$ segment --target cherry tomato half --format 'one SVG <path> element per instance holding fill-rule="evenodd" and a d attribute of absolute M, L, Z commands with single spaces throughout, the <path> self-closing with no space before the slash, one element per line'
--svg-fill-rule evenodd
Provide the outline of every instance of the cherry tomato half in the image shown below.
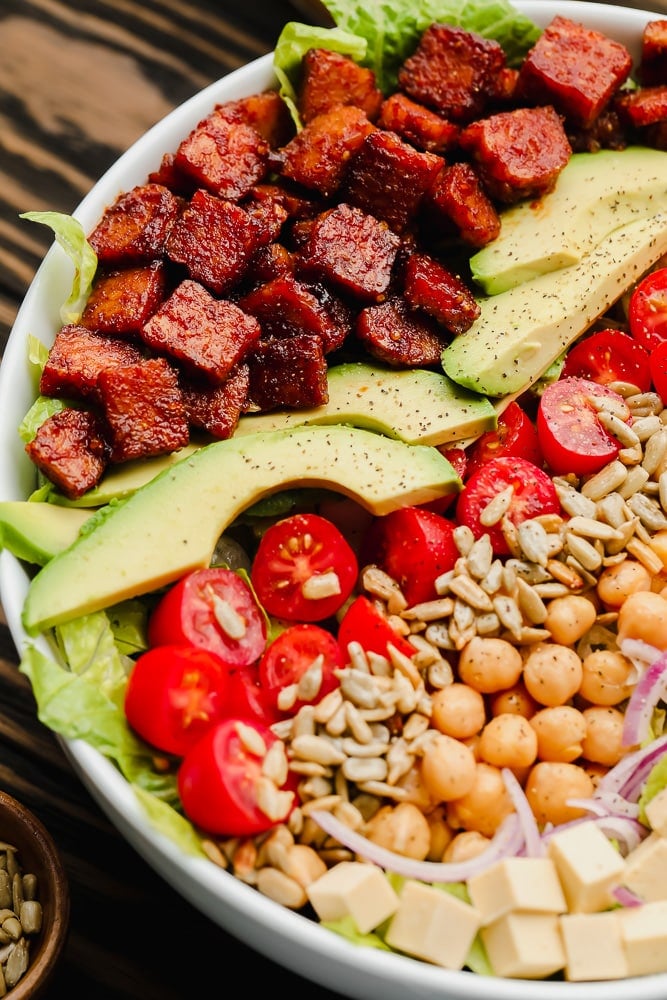
<path fill-rule="evenodd" d="M 297 514 L 278 521 L 267 529 L 261 539 L 253 562 L 251 577 L 258 599 L 269 614 L 287 621 L 311 622 L 323 620 L 333 615 L 345 603 L 357 582 L 358 568 L 356 555 L 338 528 L 327 519 L 315 514 Z"/>
<path fill-rule="evenodd" d="M 628 321 L 631 335 L 648 350 L 652 351 L 660 342 L 667 339 L 667 268 L 659 268 L 646 275 L 639 283 L 631 295 L 628 310 Z"/>
<path fill-rule="evenodd" d="M 498 555 L 506 555 L 511 552 L 500 525 L 484 526 L 481 515 L 487 506 L 497 495 L 511 487 L 512 496 L 505 516 L 516 526 L 524 521 L 541 515 L 560 512 L 560 505 L 553 482 L 548 474 L 532 463 L 519 457 L 489 459 L 467 482 L 457 504 L 456 515 L 458 523 L 469 527 L 476 539 L 488 532 L 494 553 Z"/>
<path fill-rule="evenodd" d="M 630 335 L 619 330 L 605 329 L 591 334 L 580 341 L 569 350 L 561 374 L 561 379 L 571 377 L 580 377 L 602 384 L 619 381 L 635 384 L 642 393 L 650 390 L 649 354 L 645 347 Z"/>
<path fill-rule="evenodd" d="M 266 622 L 250 587 L 235 571 L 219 567 L 193 571 L 185 576 L 163 596 L 151 615 L 148 625 L 148 639 L 151 646 L 188 643 L 211 650 L 231 665 L 250 664 L 262 654 L 266 640 Z"/>
<path fill-rule="evenodd" d="M 128 679 L 124 703 L 125 713 L 129 724 L 141 738 L 153 746 L 167 753 L 182 756 L 210 728 L 226 714 L 228 679 L 228 668 L 214 653 L 193 646 L 163 645 L 152 648 L 137 658 Z"/>
<path fill-rule="evenodd" d="M 571 474 L 582 476 L 597 472 L 616 457 L 621 447 L 620 442 L 608 432 L 601 422 L 593 402 L 595 398 L 608 397 L 621 411 L 625 410 L 629 419 L 630 412 L 622 397 L 609 388 L 586 379 L 572 377 L 556 381 L 545 388 L 540 400 L 537 418 L 537 427 L 544 458 L 553 473 L 557 475 Z"/>
<path fill-rule="evenodd" d="M 259 677 L 263 695 L 271 706 L 280 711 L 279 701 L 282 690 L 298 684 L 307 672 L 316 664 L 320 679 L 308 697 L 298 698 L 282 712 L 293 716 L 304 704 L 315 704 L 341 683 L 334 672 L 345 666 L 338 643 L 332 634 L 316 624 L 305 623 L 293 625 L 281 632 L 265 651 L 259 663 Z M 312 670 L 309 676 L 315 679 Z"/>
<path fill-rule="evenodd" d="M 269 698 L 261 685 L 257 663 L 229 668 L 229 676 L 225 702 L 225 716 L 246 719 L 253 719 L 269 726 L 283 718 Z"/>
<path fill-rule="evenodd" d="M 338 633 L 338 642 L 346 664 L 349 660 L 348 647 L 351 642 L 358 642 L 365 650 L 387 658 L 388 652 L 387 648 L 390 643 L 407 656 L 411 656 L 415 651 L 408 641 L 396 631 L 378 608 L 365 595 L 360 595 L 350 604 L 340 622 Z"/>
<path fill-rule="evenodd" d="M 529 416 L 517 402 L 512 400 L 498 418 L 497 429 L 485 432 L 468 448 L 468 463 L 466 474 L 467 479 L 490 459 L 500 457 L 519 456 L 539 466 L 542 466 L 542 455 L 536 428 Z"/>
<path fill-rule="evenodd" d="M 435 581 L 438 576 L 452 569 L 460 554 L 454 541 L 455 525 L 448 519 L 432 511 L 413 506 L 399 509 L 377 518 L 373 523 L 362 546 L 360 557 L 363 564 L 376 564 L 397 582 L 410 606 L 437 597 Z"/>
<path fill-rule="evenodd" d="M 179 795 L 186 815 L 193 823 L 212 834 L 228 837 L 257 835 L 286 819 L 294 805 L 294 793 L 284 789 L 271 796 L 277 811 L 270 817 L 261 808 L 262 795 L 260 790 L 267 779 L 263 776 L 263 764 L 266 752 L 277 739 L 270 729 L 258 722 L 228 718 L 207 731 L 201 739 L 187 752 L 180 765 L 177 778 Z M 257 741 L 257 752 L 252 746 Z"/>
<path fill-rule="evenodd" d="M 651 379 L 653 387 L 660 396 L 664 402 L 667 402 L 667 339 L 658 344 L 651 352 L 650 357 L 650 363 Z"/>

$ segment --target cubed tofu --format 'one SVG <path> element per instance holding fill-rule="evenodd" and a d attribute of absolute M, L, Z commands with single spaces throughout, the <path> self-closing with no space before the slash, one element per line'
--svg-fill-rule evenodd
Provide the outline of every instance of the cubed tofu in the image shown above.
<path fill-rule="evenodd" d="M 488 924 L 513 911 L 559 914 L 567 911 L 567 905 L 554 862 L 549 858 L 511 857 L 499 861 L 470 878 L 467 883 L 471 902 L 481 912 L 483 924 Z"/>
<path fill-rule="evenodd" d="M 395 913 L 399 905 L 399 899 L 381 870 L 376 866 L 359 862 L 340 862 L 306 888 L 308 899 L 322 922 L 339 920 L 350 915 L 361 933 L 368 933 Z"/>
<path fill-rule="evenodd" d="M 624 885 L 644 901 L 667 900 L 667 839 L 656 832 L 652 832 L 626 859 L 623 880 Z"/>
<path fill-rule="evenodd" d="M 627 960 L 626 976 L 638 976 L 667 971 L 667 900 L 661 900 L 634 907 L 628 907 L 618 912 L 621 936 Z"/>
<path fill-rule="evenodd" d="M 548 841 L 548 855 L 555 863 L 570 911 L 576 913 L 590 913 L 608 908 L 613 902 L 610 890 L 624 879 L 625 860 L 593 821 L 586 821 L 556 832 Z"/>
<path fill-rule="evenodd" d="M 565 956 L 559 928 L 559 918 L 556 914 L 510 912 L 481 929 L 480 934 L 495 974 L 499 976 L 529 979 L 540 979 L 553 974 L 565 966 Z"/>
<path fill-rule="evenodd" d="M 667 837 L 667 788 L 657 793 L 648 803 L 645 808 L 646 817 L 653 831 L 663 837 Z"/>
<path fill-rule="evenodd" d="M 406 881 L 400 895 L 400 904 L 390 923 L 385 939 L 390 946 L 407 954 L 449 969 L 462 969 L 470 948 L 481 923 L 480 913 L 474 907 L 446 891 L 414 881 Z"/>
<path fill-rule="evenodd" d="M 567 914 L 560 917 L 560 924 L 566 958 L 565 971 L 566 980 L 575 981 L 622 979 L 630 975 L 622 941 L 619 910 L 609 910 L 604 912 L 583 914 Z"/>

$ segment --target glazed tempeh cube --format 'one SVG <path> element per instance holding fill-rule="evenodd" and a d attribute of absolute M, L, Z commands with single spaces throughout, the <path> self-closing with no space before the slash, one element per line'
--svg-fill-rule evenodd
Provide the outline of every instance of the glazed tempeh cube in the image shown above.
<path fill-rule="evenodd" d="M 303 57 L 297 104 L 302 121 L 309 122 L 318 115 L 330 110 L 339 105 L 352 105 L 362 109 L 371 121 L 376 121 L 383 98 L 382 92 L 377 86 L 374 72 L 370 69 L 359 65 L 345 54 L 322 48 L 314 48 L 307 51 Z"/>
<path fill-rule="evenodd" d="M 87 239 L 95 251 L 101 264 L 105 266 L 126 266 L 142 262 L 147 263 L 160 257 L 164 250 L 167 237 L 180 211 L 181 200 L 164 186 L 153 183 L 136 186 L 128 192 L 121 194 L 105 212 L 101 220 Z"/>
<path fill-rule="evenodd" d="M 293 409 L 307 408 L 325 404 L 328 400 L 327 367 L 321 341 L 317 336 L 302 334 L 294 337 L 272 338 L 262 342 L 248 357 L 250 376 L 249 409 L 262 412 L 282 407 Z"/>
<path fill-rule="evenodd" d="M 33 440 L 26 445 L 27 454 L 44 475 L 67 497 L 72 500 L 77 499 L 98 483 L 108 464 L 108 448 L 102 423 L 96 415 L 90 411 L 66 408 L 50 416 L 40 425 Z"/>
<path fill-rule="evenodd" d="M 341 347 L 351 328 L 351 318 L 350 311 L 343 302 L 320 285 L 300 281 L 291 274 L 285 274 L 257 288 L 239 300 L 240 307 L 258 320 L 262 330 L 262 336 L 293 336 L 302 332 L 316 335 L 321 339 L 325 355 Z"/>
<path fill-rule="evenodd" d="M 143 356 L 142 351 L 135 345 L 121 339 L 96 333 L 81 325 L 71 324 L 60 329 L 50 350 L 40 378 L 40 391 L 43 395 L 77 399 L 95 398 L 97 391 L 97 380 L 101 370 L 139 362 Z"/>
<path fill-rule="evenodd" d="M 184 377 L 179 379 L 186 412 L 189 422 L 192 426 L 203 429 L 218 439 L 225 439 L 231 437 L 236 429 L 240 417 L 246 406 L 249 388 L 249 368 L 247 362 L 242 362 L 231 371 L 225 382 L 218 386 L 211 386 L 193 382 Z"/>
<path fill-rule="evenodd" d="M 419 315 L 410 309 L 403 297 L 393 296 L 380 304 L 364 308 L 358 316 L 355 329 L 357 338 L 363 343 L 369 354 L 392 367 L 426 367 L 438 364 L 443 350 L 451 338 L 432 318 L 425 314 Z"/>
<path fill-rule="evenodd" d="M 80 320 L 81 325 L 100 332 L 120 336 L 136 335 L 165 298 L 167 282 L 164 260 L 157 260 L 149 264 L 109 271 L 99 271 Z"/>
<path fill-rule="evenodd" d="M 339 106 L 314 118 L 280 151 L 281 159 L 280 171 L 282 176 L 317 192 L 327 198 L 332 196 L 342 184 L 350 161 L 359 149 L 365 138 L 375 128 L 363 111 L 352 106 Z"/>

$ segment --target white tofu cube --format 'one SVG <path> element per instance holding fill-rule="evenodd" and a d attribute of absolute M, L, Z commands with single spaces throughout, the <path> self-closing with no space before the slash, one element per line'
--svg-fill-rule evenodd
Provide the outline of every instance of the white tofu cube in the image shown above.
<path fill-rule="evenodd" d="M 350 915 L 361 933 L 368 933 L 393 914 L 399 906 L 399 899 L 381 870 L 374 865 L 358 862 L 340 862 L 306 888 L 307 895 L 320 920 L 325 922 L 338 920 Z"/>
<path fill-rule="evenodd" d="M 414 881 L 408 881 L 404 885 L 400 895 L 400 904 L 389 925 L 385 938 L 389 945 L 407 954 L 449 969 L 461 969 L 480 925 L 480 915 L 475 908 L 445 890 L 436 888 Z"/>
<path fill-rule="evenodd" d="M 510 912 L 480 930 L 480 934 L 495 974 L 499 976 L 530 979 L 541 979 L 563 969 L 565 962 L 565 954 L 559 928 L 559 917 L 554 914 L 545 914 Z"/>
<path fill-rule="evenodd" d="M 607 980 L 624 978 L 629 975 L 627 962 L 622 940 L 619 910 L 610 910 L 605 912 L 591 913 L 565 914 L 559 918 L 566 957 L 565 976 L 567 980 L 574 981 Z"/>
<path fill-rule="evenodd" d="M 481 912 L 483 924 L 488 924 L 512 910 L 559 914 L 567 911 L 567 905 L 554 862 L 549 858 L 512 857 L 501 860 L 470 878 L 467 883 L 471 902 Z"/>
<path fill-rule="evenodd" d="M 639 976 L 667 971 L 667 901 L 662 900 L 628 908 L 618 911 L 622 938 L 627 959 L 628 969 L 627 976 Z"/>
<path fill-rule="evenodd" d="M 652 832 L 639 846 L 627 856 L 623 880 L 623 884 L 646 902 L 667 899 L 667 839 L 656 832 Z"/>
<path fill-rule="evenodd" d="M 586 821 L 566 828 L 550 837 L 547 849 L 556 866 L 570 912 L 590 913 L 607 909 L 614 901 L 609 890 L 623 880 L 625 860 L 594 822 Z"/>
<path fill-rule="evenodd" d="M 667 837 L 667 788 L 657 793 L 649 802 L 645 808 L 645 813 L 652 830 L 663 837 Z"/>

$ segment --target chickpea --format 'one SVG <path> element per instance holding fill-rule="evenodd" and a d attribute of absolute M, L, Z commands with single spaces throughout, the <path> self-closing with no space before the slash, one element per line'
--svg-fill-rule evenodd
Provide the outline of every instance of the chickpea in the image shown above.
<path fill-rule="evenodd" d="M 431 721 L 433 726 L 446 735 L 459 739 L 466 739 L 473 736 L 483 728 L 486 720 L 486 709 L 483 697 L 479 692 L 466 684 L 455 682 L 435 692 L 432 697 L 432 708 Z"/>
<path fill-rule="evenodd" d="M 529 719 L 538 709 L 538 704 L 527 691 L 523 682 L 519 680 L 515 685 L 490 697 L 489 702 L 490 711 L 493 716 L 508 713 L 517 714 Z"/>
<path fill-rule="evenodd" d="M 500 638 L 475 636 L 461 651 L 458 668 L 459 679 L 482 694 L 491 694 L 505 689 L 515 684 L 521 675 L 523 665 L 521 655 L 517 648 L 508 641 Z"/>
<path fill-rule="evenodd" d="M 544 627 L 550 631 L 554 642 L 564 645 L 574 645 L 591 627 L 595 621 L 597 613 L 595 605 L 588 597 L 573 594 L 556 598 L 550 601 L 547 608 L 547 616 L 544 622 Z"/>
<path fill-rule="evenodd" d="M 528 654 L 524 666 L 523 679 L 529 693 L 541 705 L 550 706 L 563 705 L 579 691 L 582 677 L 582 662 L 575 650 L 557 643 L 537 643 Z"/>
<path fill-rule="evenodd" d="M 587 731 L 583 744 L 583 756 L 589 761 L 609 766 L 613 766 L 629 751 L 629 747 L 623 746 L 622 739 L 624 720 L 624 715 L 615 708 L 609 706 L 605 707 L 594 706 L 584 710 L 583 714 L 586 721 Z"/>
<path fill-rule="evenodd" d="M 658 594 L 650 591 L 634 593 L 628 597 L 620 608 L 617 625 L 617 630 L 619 645 L 626 638 L 639 639 L 661 650 L 667 649 L 667 600 Z"/>
<path fill-rule="evenodd" d="M 445 851 L 452 840 L 454 836 L 454 832 L 447 822 L 446 815 L 446 806 L 440 805 L 426 816 L 430 832 L 430 845 L 426 860 L 438 862 L 443 858 Z"/>
<path fill-rule="evenodd" d="M 617 650 L 597 649 L 585 656 L 582 662 L 583 673 L 579 693 L 585 700 L 595 705 L 617 705 L 631 694 L 633 687 L 631 680 L 634 673 L 634 667 L 631 661 Z"/>
<path fill-rule="evenodd" d="M 442 860 L 449 863 L 466 861 L 481 854 L 489 845 L 491 839 L 476 831 L 463 831 L 456 834 L 445 850 Z"/>
<path fill-rule="evenodd" d="M 524 791 L 539 825 L 550 823 L 557 825 L 585 816 L 587 811 L 577 807 L 566 805 L 569 798 L 589 798 L 593 791 L 593 780 L 584 768 L 573 763 L 563 762 L 540 761 L 532 767 Z"/>
<path fill-rule="evenodd" d="M 483 760 L 498 767 L 521 768 L 531 765 L 536 760 L 538 744 L 536 732 L 523 716 L 510 713 L 497 715 L 486 724 L 479 738 L 479 757 Z"/>
<path fill-rule="evenodd" d="M 459 798 L 470 790 L 474 782 L 477 765 L 473 751 L 463 743 L 445 734 L 439 734 L 428 743 L 424 752 L 421 765 L 421 774 L 424 785 L 436 801 L 448 801 Z"/>
<path fill-rule="evenodd" d="M 631 594 L 644 591 L 651 591 L 651 576 L 647 569 L 635 559 L 627 558 L 621 562 L 605 568 L 600 575 L 596 587 L 596 591 L 600 599 L 607 608 L 619 608 Z"/>
<path fill-rule="evenodd" d="M 464 796 L 448 804 L 447 815 L 448 821 L 452 827 L 474 830 L 488 837 L 492 837 L 503 819 L 515 810 L 506 788 L 500 769 L 484 761 L 477 764 L 473 786 Z"/>
<path fill-rule="evenodd" d="M 431 831 L 427 818 L 415 804 L 402 802 L 394 806 L 383 806 L 366 825 L 364 832 L 369 840 L 387 849 L 414 859 L 423 860 L 427 857 L 431 843 Z"/>
<path fill-rule="evenodd" d="M 543 761 L 572 762 L 583 754 L 582 742 L 586 733 L 586 723 L 583 713 L 572 706 L 562 705 L 542 709 L 530 718 L 530 724 L 536 733 L 538 758 Z"/>

